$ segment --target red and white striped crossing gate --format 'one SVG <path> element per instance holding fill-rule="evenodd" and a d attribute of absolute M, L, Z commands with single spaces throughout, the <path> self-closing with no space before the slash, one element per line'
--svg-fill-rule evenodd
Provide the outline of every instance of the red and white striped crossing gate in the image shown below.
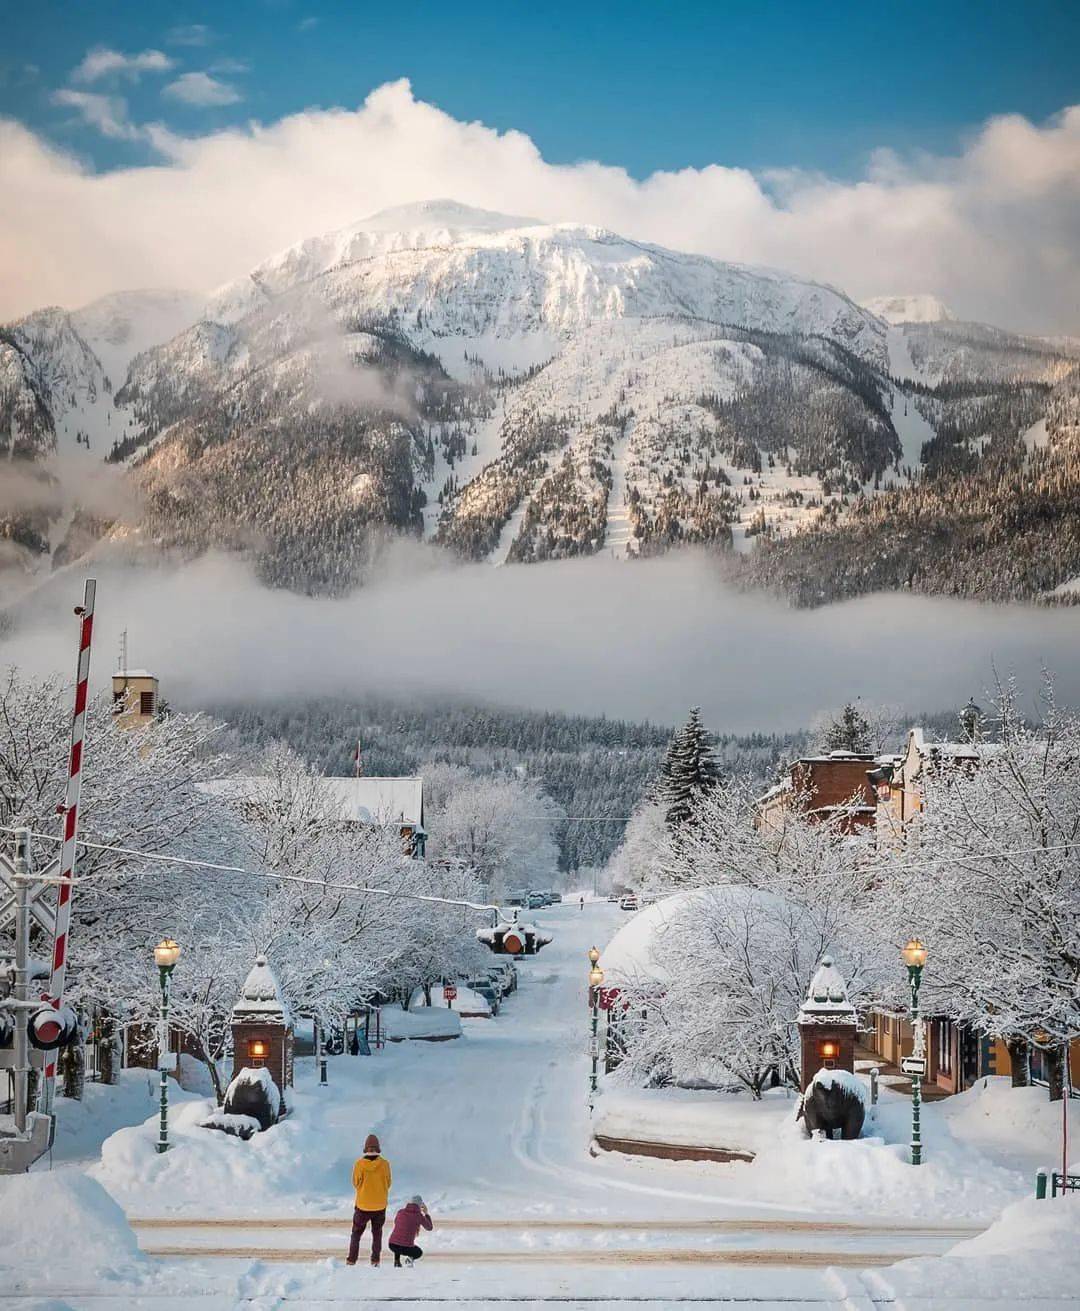
<path fill-rule="evenodd" d="M 80 620 L 80 628 L 67 783 L 63 814 L 63 841 L 61 849 L 59 873 L 63 881 L 59 884 L 48 1000 L 57 1010 L 62 1005 L 65 987 L 74 875 L 84 750 L 90 659 L 97 581 L 88 578 L 85 583 L 83 604 L 74 611 Z M 52 1112 L 57 1061 L 53 1056 L 45 1066 L 44 1111 Z"/>

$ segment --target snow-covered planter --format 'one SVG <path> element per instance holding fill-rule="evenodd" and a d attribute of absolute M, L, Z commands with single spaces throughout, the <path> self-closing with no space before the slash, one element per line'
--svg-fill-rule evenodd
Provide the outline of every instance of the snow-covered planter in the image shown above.
<path fill-rule="evenodd" d="M 461 1019 L 455 1011 L 445 1006 L 419 1006 L 407 1012 L 395 1007 L 388 1007 L 383 1012 L 383 1028 L 389 1042 L 397 1042 L 406 1040 L 423 1041 L 445 1041 L 461 1037 Z"/>
<path fill-rule="evenodd" d="M 276 1123 L 283 1113 L 283 1105 L 280 1092 L 269 1071 L 265 1067 L 257 1068 L 244 1067 L 238 1072 L 227 1089 L 221 1117 L 227 1120 L 243 1119 L 253 1121 L 259 1131 L 264 1131 Z M 225 1124 L 207 1123 L 206 1127 L 225 1128 Z"/>
<path fill-rule="evenodd" d="M 246 1141 L 262 1129 L 259 1121 L 253 1117 L 248 1115 L 226 1113 L 220 1109 L 214 1111 L 211 1115 L 201 1122 L 201 1127 L 219 1130 Z"/>

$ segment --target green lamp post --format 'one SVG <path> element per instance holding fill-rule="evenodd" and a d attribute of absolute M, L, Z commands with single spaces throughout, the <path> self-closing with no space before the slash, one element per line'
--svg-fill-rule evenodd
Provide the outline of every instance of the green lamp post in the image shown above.
<path fill-rule="evenodd" d="M 154 949 L 154 959 L 159 971 L 160 993 L 160 1011 L 158 1045 L 158 1062 L 160 1078 L 160 1097 L 159 1134 L 156 1150 L 158 1154 L 168 1151 L 168 1011 L 170 983 L 172 972 L 181 954 L 179 945 L 171 938 L 164 938 Z"/>
<path fill-rule="evenodd" d="M 919 1012 L 919 993 L 923 972 L 928 954 L 927 949 L 919 939 L 913 937 L 900 952 L 908 970 L 911 999 L 910 1016 L 913 1033 L 913 1047 L 912 1056 L 907 1064 L 911 1079 L 912 1093 L 911 1165 L 922 1164 L 921 1114 L 922 1080 L 926 1070 L 926 1058 L 925 1035 Z"/>

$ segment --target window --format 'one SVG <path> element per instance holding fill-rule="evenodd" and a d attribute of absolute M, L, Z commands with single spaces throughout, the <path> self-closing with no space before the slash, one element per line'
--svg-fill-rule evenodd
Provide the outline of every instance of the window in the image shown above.
<path fill-rule="evenodd" d="M 938 1074 L 951 1078 L 953 1073 L 953 1026 L 950 1021 L 941 1019 L 934 1021 L 935 1033 L 935 1043 Z"/>
<path fill-rule="evenodd" d="M 140 715 L 147 716 L 152 716 L 155 712 L 155 693 L 152 691 L 140 691 L 139 711 Z"/>

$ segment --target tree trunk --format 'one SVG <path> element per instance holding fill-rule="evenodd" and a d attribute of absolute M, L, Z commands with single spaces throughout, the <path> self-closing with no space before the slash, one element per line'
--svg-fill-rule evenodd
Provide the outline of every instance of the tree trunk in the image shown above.
<path fill-rule="evenodd" d="M 61 1094 L 66 1098 L 82 1100 L 85 1081 L 85 1049 L 80 1035 L 76 1040 L 62 1049 L 58 1062 L 59 1072 L 62 1078 Z"/>
<path fill-rule="evenodd" d="M 201 1053 L 201 1058 L 208 1070 L 215 1096 L 216 1104 L 221 1107 L 224 1102 L 225 1090 L 223 1086 L 219 1067 L 215 1057 L 202 1048 Z"/>
<path fill-rule="evenodd" d="M 430 1008 L 432 1005 L 432 986 L 430 982 L 428 982 L 423 985 L 423 990 L 426 1006 Z"/>
<path fill-rule="evenodd" d="M 1066 1048 L 1062 1045 L 1048 1050 L 1046 1054 L 1046 1060 L 1050 1101 L 1061 1101 L 1064 1095 L 1065 1057 Z"/>
<path fill-rule="evenodd" d="M 108 1011 L 102 1010 L 97 1013 L 94 1027 L 98 1074 L 101 1082 L 106 1085 L 115 1085 L 117 1078 L 118 1057 L 120 1052 L 119 1029 L 113 1016 Z"/>
<path fill-rule="evenodd" d="M 1006 1040 L 1006 1046 L 1010 1057 L 1011 1075 L 1011 1080 L 1013 1088 L 1030 1086 L 1030 1044 L 1027 1038 L 1022 1036 L 1015 1036 Z"/>

